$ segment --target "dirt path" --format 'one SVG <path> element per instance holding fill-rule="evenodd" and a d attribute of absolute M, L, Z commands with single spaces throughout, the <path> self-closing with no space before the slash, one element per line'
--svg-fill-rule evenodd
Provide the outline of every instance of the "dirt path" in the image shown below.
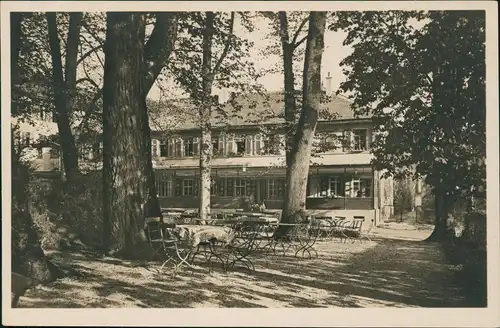
<path fill-rule="evenodd" d="M 450 266 L 446 265 L 439 244 L 419 242 L 429 234 L 429 230 L 377 229 L 373 232 L 375 240 L 361 243 L 320 242 L 317 247 L 320 258 L 308 260 L 279 256 L 255 258 L 254 262 L 257 272 L 250 274 L 243 272 L 232 272 L 225 274 L 219 271 L 209 274 L 206 268 L 201 267 L 194 271 L 185 270 L 173 279 L 167 274 L 155 277 L 152 272 L 142 267 L 136 267 L 131 263 L 109 258 L 92 260 L 77 254 L 66 254 L 59 259 L 72 264 L 84 275 L 79 278 L 65 278 L 49 286 L 45 286 L 29 291 L 20 302 L 20 307 L 241 307 L 449 307 L 464 306 L 464 301 L 454 283 L 454 273 Z"/>

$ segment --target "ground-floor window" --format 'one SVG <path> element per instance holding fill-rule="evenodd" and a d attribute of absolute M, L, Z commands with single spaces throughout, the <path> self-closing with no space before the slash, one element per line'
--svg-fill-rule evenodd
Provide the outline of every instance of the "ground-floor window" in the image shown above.
<path fill-rule="evenodd" d="M 185 196 L 194 196 L 194 180 L 192 179 L 185 179 L 183 180 L 182 191 L 182 195 Z"/>
<path fill-rule="evenodd" d="M 157 193 L 158 197 L 167 197 L 171 196 L 171 189 L 172 181 L 170 177 L 165 175 L 159 174 L 157 174 L 155 180 Z"/>
<path fill-rule="evenodd" d="M 247 181 L 243 179 L 235 179 L 235 192 L 236 196 L 247 196 Z"/>
<path fill-rule="evenodd" d="M 341 198 L 345 197 L 350 198 L 367 198 L 372 196 L 372 178 L 354 178 L 347 176 L 320 176 L 318 177 L 309 177 L 313 180 L 308 182 L 308 191 L 307 193 L 309 197 L 328 198 Z"/>
<path fill-rule="evenodd" d="M 371 188 L 372 180 L 370 179 L 358 179 L 352 181 L 353 187 L 352 186 L 353 192 L 352 198 L 353 197 L 371 197 Z"/>
<path fill-rule="evenodd" d="M 280 179 L 270 179 L 272 180 L 268 180 L 268 184 L 267 185 L 268 189 L 268 193 L 267 193 L 269 198 L 279 198 L 284 197 L 285 185 L 284 180 Z"/>

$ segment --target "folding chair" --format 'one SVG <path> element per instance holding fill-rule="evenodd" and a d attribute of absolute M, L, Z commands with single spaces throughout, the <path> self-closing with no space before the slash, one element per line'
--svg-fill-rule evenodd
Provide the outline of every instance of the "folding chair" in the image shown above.
<path fill-rule="evenodd" d="M 170 255 L 168 253 L 168 248 L 174 246 L 176 247 L 176 239 L 170 236 L 166 237 L 163 229 L 168 229 L 175 228 L 175 224 L 164 224 L 161 217 L 151 217 L 145 219 L 145 229 L 147 236 L 148 241 L 151 247 L 153 252 L 152 256 L 153 258 L 158 255 L 161 256 L 167 256 L 167 259 L 163 263 L 158 271 L 158 274 L 168 262 L 173 261 L 175 264 L 175 259 Z"/>

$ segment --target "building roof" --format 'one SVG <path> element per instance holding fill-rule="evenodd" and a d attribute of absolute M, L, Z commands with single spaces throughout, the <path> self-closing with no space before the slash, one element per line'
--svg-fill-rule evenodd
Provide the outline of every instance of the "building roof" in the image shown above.
<path fill-rule="evenodd" d="M 254 94 L 247 96 L 241 96 L 220 106 L 217 110 L 213 110 L 212 115 L 212 123 L 213 127 L 252 125 L 267 124 L 277 124 L 284 123 L 284 101 L 282 92 L 273 92 L 266 95 Z M 158 131 L 163 130 L 181 130 L 196 129 L 198 126 L 198 109 L 187 99 L 180 99 L 156 104 L 159 108 L 153 113 L 150 114 L 151 126 L 152 130 Z M 369 118 L 368 116 L 361 116 L 355 117 L 353 110 L 351 108 L 351 101 L 343 97 L 332 95 L 321 104 L 319 121 L 345 120 Z M 300 109 L 300 104 L 298 100 L 298 106 Z"/>

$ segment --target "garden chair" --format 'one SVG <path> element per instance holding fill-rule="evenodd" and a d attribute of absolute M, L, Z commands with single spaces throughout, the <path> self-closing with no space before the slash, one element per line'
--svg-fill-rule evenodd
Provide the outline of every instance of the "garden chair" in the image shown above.
<path fill-rule="evenodd" d="M 365 218 L 364 216 L 354 216 L 353 219 L 352 224 L 344 229 L 344 234 L 346 237 L 354 242 L 355 239 L 358 239 L 361 243 L 363 239 L 371 240 L 367 234 L 363 233 L 362 228 Z"/>
<path fill-rule="evenodd" d="M 158 273 L 163 269 L 165 265 L 171 261 L 175 263 L 175 259 L 168 252 L 169 248 L 173 247 L 177 248 L 176 239 L 172 236 L 165 236 L 165 231 L 169 231 L 167 229 L 176 228 L 174 223 L 165 224 L 161 217 L 151 217 L 145 219 L 145 230 L 147 237 L 149 243 L 153 251 L 152 255 L 153 259 L 156 256 L 162 257 L 166 256 L 167 257 L 162 264 L 158 272 Z"/>

